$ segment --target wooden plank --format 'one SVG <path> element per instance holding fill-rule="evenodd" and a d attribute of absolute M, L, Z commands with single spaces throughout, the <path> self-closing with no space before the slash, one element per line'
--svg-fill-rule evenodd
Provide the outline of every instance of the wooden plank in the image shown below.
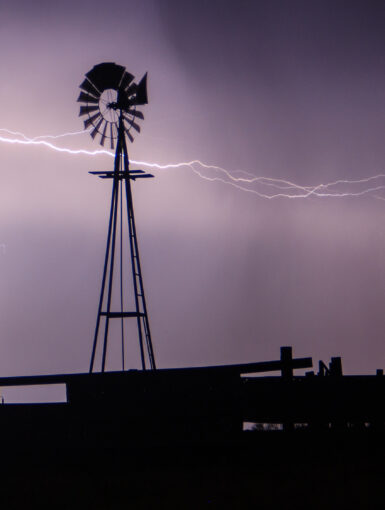
<path fill-rule="evenodd" d="M 56 384 L 89 380 L 102 378 L 111 379 L 115 377 L 131 377 L 133 374 L 144 377 L 156 374 L 163 375 L 187 375 L 195 373 L 203 373 L 215 375 L 234 375 L 269 372 L 282 370 L 282 360 L 276 360 L 274 361 L 258 362 L 245 364 L 223 365 L 215 366 L 195 367 L 164 369 L 142 371 L 134 370 L 123 372 L 88 373 L 70 374 L 46 375 L 11 377 L 4 377 L 0 378 L 0 386 L 14 386 L 44 384 Z M 292 369 L 308 368 L 312 367 L 312 358 L 294 358 L 291 362 Z"/>

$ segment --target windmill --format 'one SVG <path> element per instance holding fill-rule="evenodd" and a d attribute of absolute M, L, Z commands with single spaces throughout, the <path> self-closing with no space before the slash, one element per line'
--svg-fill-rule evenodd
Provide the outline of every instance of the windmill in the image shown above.
<path fill-rule="evenodd" d="M 114 171 L 89 172 L 101 178 L 112 180 L 112 192 L 105 257 L 97 317 L 89 371 L 94 372 L 96 355 L 99 345 L 99 337 L 102 336 L 101 371 L 105 372 L 107 357 L 110 319 L 120 319 L 122 369 L 125 370 L 125 319 L 134 319 L 136 322 L 142 370 L 156 369 L 142 276 L 135 222 L 131 185 L 132 180 L 154 177 L 142 170 L 130 170 L 126 139 L 133 143 L 133 131 L 140 132 L 138 121 L 144 119 L 143 113 L 136 107 L 147 104 L 147 72 L 138 83 L 134 83 L 134 76 L 125 70 L 123 66 L 108 62 L 96 65 L 85 75 L 85 79 L 80 86 L 81 91 L 78 100 L 81 104 L 79 116 L 86 116 L 84 123 L 85 129 L 90 129 L 90 135 L 94 140 L 99 134 L 102 147 L 108 141 L 111 149 L 115 149 Z M 125 310 L 123 268 L 123 239 L 128 239 L 134 309 L 129 311 Z M 113 305 L 113 293 L 116 259 L 116 251 L 117 237 L 119 241 L 120 269 L 119 306 Z M 105 331 L 101 334 L 102 325 Z"/>

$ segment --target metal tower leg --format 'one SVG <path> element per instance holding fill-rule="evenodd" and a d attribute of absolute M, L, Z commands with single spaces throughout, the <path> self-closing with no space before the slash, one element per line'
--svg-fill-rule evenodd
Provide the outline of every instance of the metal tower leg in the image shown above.
<path fill-rule="evenodd" d="M 107 273 L 111 243 L 111 235 L 115 208 L 116 186 L 116 182 L 114 181 L 112 192 L 110 214 L 108 231 L 106 247 L 105 259 L 103 271 L 102 282 L 99 302 L 97 318 L 95 330 L 94 339 L 91 358 L 89 371 L 92 372 L 94 367 L 95 358 L 101 317 L 103 304 Z"/>
<path fill-rule="evenodd" d="M 113 216 L 112 229 L 111 260 L 110 265 L 107 302 L 104 338 L 103 346 L 102 363 L 102 372 L 105 372 L 105 367 L 107 351 L 107 344 L 109 323 L 111 308 L 112 287 L 113 283 L 114 264 L 115 254 L 116 229 L 117 219 L 117 211 L 119 191 L 119 181 L 115 178 L 114 187 L 115 191 Z"/>

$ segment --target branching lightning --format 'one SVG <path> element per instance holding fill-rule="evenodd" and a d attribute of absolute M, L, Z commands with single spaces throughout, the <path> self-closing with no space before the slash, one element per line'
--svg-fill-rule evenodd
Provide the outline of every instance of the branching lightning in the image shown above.
<path fill-rule="evenodd" d="M 300 185 L 288 180 L 254 175 L 242 170 L 236 170 L 232 172 L 220 166 L 207 164 L 197 160 L 176 163 L 162 164 L 151 162 L 130 160 L 133 164 L 144 166 L 152 169 L 163 170 L 183 168 L 189 168 L 201 179 L 212 182 L 219 182 L 234 187 L 239 190 L 256 195 L 261 198 L 267 199 L 284 198 L 293 199 L 314 197 L 325 198 L 359 197 L 365 195 L 369 195 L 376 199 L 385 200 L 378 192 L 385 189 L 385 173 L 354 180 L 342 179 L 323 184 L 311 185 Z M 5 128 L 0 128 L 0 132 L 9 136 L 0 136 L 0 142 L 9 144 L 42 146 L 58 152 L 74 155 L 101 156 L 114 157 L 114 153 L 104 149 L 97 150 L 75 149 L 59 146 L 47 140 L 52 140 L 84 134 L 90 130 L 70 132 L 57 135 L 42 135 L 31 138 L 20 132 L 9 130 Z M 267 192 L 266 189 L 272 189 L 279 190 L 279 192 Z M 377 185 L 368 185 L 377 181 Z M 235 173 L 244 175 L 236 177 Z M 203 171 L 209 173 L 204 175 Z"/>

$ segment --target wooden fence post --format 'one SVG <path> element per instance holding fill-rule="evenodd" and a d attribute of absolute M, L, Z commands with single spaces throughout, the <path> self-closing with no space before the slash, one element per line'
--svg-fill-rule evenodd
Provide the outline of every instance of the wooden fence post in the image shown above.
<path fill-rule="evenodd" d="M 285 380 L 290 380 L 293 378 L 292 353 L 292 347 L 290 346 L 280 347 L 281 357 L 281 361 L 282 365 L 281 372 L 282 378 Z"/>

